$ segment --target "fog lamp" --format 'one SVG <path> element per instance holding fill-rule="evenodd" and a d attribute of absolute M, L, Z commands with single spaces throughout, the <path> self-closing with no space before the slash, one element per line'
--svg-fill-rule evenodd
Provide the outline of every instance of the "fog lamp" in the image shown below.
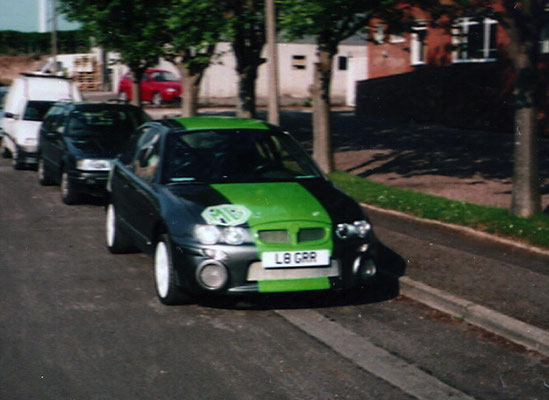
<path fill-rule="evenodd" d="M 221 263 L 215 262 L 206 262 L 198 269 L 197 273 L 197 277 L 200 284 L 207 289 L 212 290 L 216 290 L 222 288 L 226 283 L 228 279 L 228 273 L 225 267 Z"/>

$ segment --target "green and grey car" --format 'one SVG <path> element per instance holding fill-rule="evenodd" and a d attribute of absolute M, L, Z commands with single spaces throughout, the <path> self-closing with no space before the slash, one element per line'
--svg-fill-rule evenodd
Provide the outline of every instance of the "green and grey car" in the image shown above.
<path fill-rule="evenodd" d="M 153 256 L 155 282 L 158 296 L 164 304 L 176 303 L 186 296 L 204 293 L 231 294 L 289 292 L 357 288 L 383 270 L 382 246 L 374 236 L 370 223 L 360 206 L 326 179 L 308 155 L 290 135 L 262 121 L 217 117 L 172 119 L 148 123 L 140 127 L 127 149 L 114 163 L 107 187 L 109 191 L 106 227 L 108 249 L 114 253 L 122 253 L 136 247 Z"/>

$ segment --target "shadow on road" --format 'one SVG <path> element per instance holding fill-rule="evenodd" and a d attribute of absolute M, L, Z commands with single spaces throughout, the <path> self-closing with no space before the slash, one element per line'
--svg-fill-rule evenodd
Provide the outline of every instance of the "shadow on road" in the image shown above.
<path fill-rule="evenodd" d="M 246 310 L 253 310 L 260 311 L 282 309 L 308 309 L 337 307 L 353 305 L 359 305 L 383 302 L 395 298 L 399 295 L 399 286 L 398 279 L 381 279 L 373 281 L 369 284 L 359 289 L 350 291 L 334 292 L 313 292 L 274 294 L 254 295 L 238 297 L 232 297 L 204 298 L 197 301 L 200 306 L 223 309 Z"/>

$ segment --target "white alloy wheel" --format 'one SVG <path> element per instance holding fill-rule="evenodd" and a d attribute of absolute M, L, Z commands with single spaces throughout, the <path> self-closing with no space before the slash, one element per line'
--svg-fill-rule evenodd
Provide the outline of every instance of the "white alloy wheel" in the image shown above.
<path fill-rule="evenodd" d="M 169 290 L 170 286 L 170 279 L 171 271 L 170 260 L 167 247 L 165 242 L 161 240 L 157 244 L 155 253 L 154 262 L 154 270 L 156 287 L 158 294 L 161 299 L 165 299 L 168 295 Z"/>
<path fill-rule="evenodd" d="M 106 220 L 106 236 L 107 244 L 109 248 L 112 248 L 114 244 L 116 231 L 115 220 L 115 213 L 114 208 L 112 204 L 109 204 L 107 211 Z"/>
<path fill-rule="evenodd" d="M 52 182 L 51 178 L 46 170 L 46 168 L 44 164 L 44 159 L 41 157 L 39 157 L 38 162 L 38 179 L 40 184 L 44 186 L 52 184 Z"/>
<path fill-rule="evenodd" d="M 122 230 L 121 230 L 114 205 L 110 203 L 107 208 L 105 226 L 105 237 L 108 250 L 113 254 L 121 254 L 130 252 L 134 250 L 131 238 Z"/>
<path fill-rule="evenodd" d="M 152 100 L 152 104 L 158 106 L 162 104 L 162 98 L 160 93 L 159 92 L 155 92 L 153 95 Z"/>
<path fill-rule="evenodd" d="M 68 174 L 65 170 L 62 174 L 61 179 L 61 183 L 60 187 L 61 191 L 61 196 L 64 203 L 69 205 L 73 203 L 74 202 L 73 195 L 72 190 L 71 192 L 70 184 L 68 176 Z"/>

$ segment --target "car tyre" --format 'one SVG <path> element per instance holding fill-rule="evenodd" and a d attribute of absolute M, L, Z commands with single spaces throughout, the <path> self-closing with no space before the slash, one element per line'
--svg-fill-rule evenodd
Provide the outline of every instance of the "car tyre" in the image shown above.
<path fill-rule="evenodd" d="M 153 105 L 160 106 L 163 102 L 161 94 L 159 92 L 155 92 L 152 97 L 152 101 L 151 101 Z"/>
<path fill-rule="evenodd" d="M 121 91 L 118 96 L 118 99 L 124 102 L 128 102 L 128 97 L 125 91 Z"/>
<path fill-rule="evenodd" d="M 1 144 L 1 152 L 2 158 L 9 158 L 11 157 L 11 153 L 7 147 L 6 147 L 5 143 L 6 139 L 4 137 Z"/>
<path fill-rule="evenodd" d="M 61 197 L 64 204 L 71 205 L 75 204 L 79 201 L 79 196 L 69 178 L 67 170 L 64 170 L 61 177 Z"/>
<path fill-rule="evenodd" d="M 38 162 L 38 166 L 37 168 L 39 184 L 43 186 L 48 186 L 54 184 L 53 179 L 51 175 L 51 172 L 47 168 L 44 161 L 42 157 L 39 157 Z"/>
<path fill-rule="evenodd" d="M 110 253 L 115 254 L 121 254 L 131 252 L 133 249 L 133 245 L 131 239 L 120 227 L 120 223 L 116 214 L 115 208 L 113 204 L 110 202 L 107 208 L 105 230 L 106 228 L 106 237 L 107 247 Z"/>
<path fill-rule="evenodd" d="M 187 299 L 182 289 L 176 285 L 176 274 L 173 266 L 172 249 L 168 235 L 164 234 L 160 238 L 156 245 L 154 256 L 154 276 L 156 292 L 159 299 L 164 305 L 173 305 L 178 304 Z"/>
<path fill-rule="evenodd" d="M 15 150 L 12 154 L 12 163 L 13 169 L 18 170 L 19 170 L 23 169 L 24 165 L 25 164 L 21 161 L 18 149 L 17 150 L 17 146 Z"/>

